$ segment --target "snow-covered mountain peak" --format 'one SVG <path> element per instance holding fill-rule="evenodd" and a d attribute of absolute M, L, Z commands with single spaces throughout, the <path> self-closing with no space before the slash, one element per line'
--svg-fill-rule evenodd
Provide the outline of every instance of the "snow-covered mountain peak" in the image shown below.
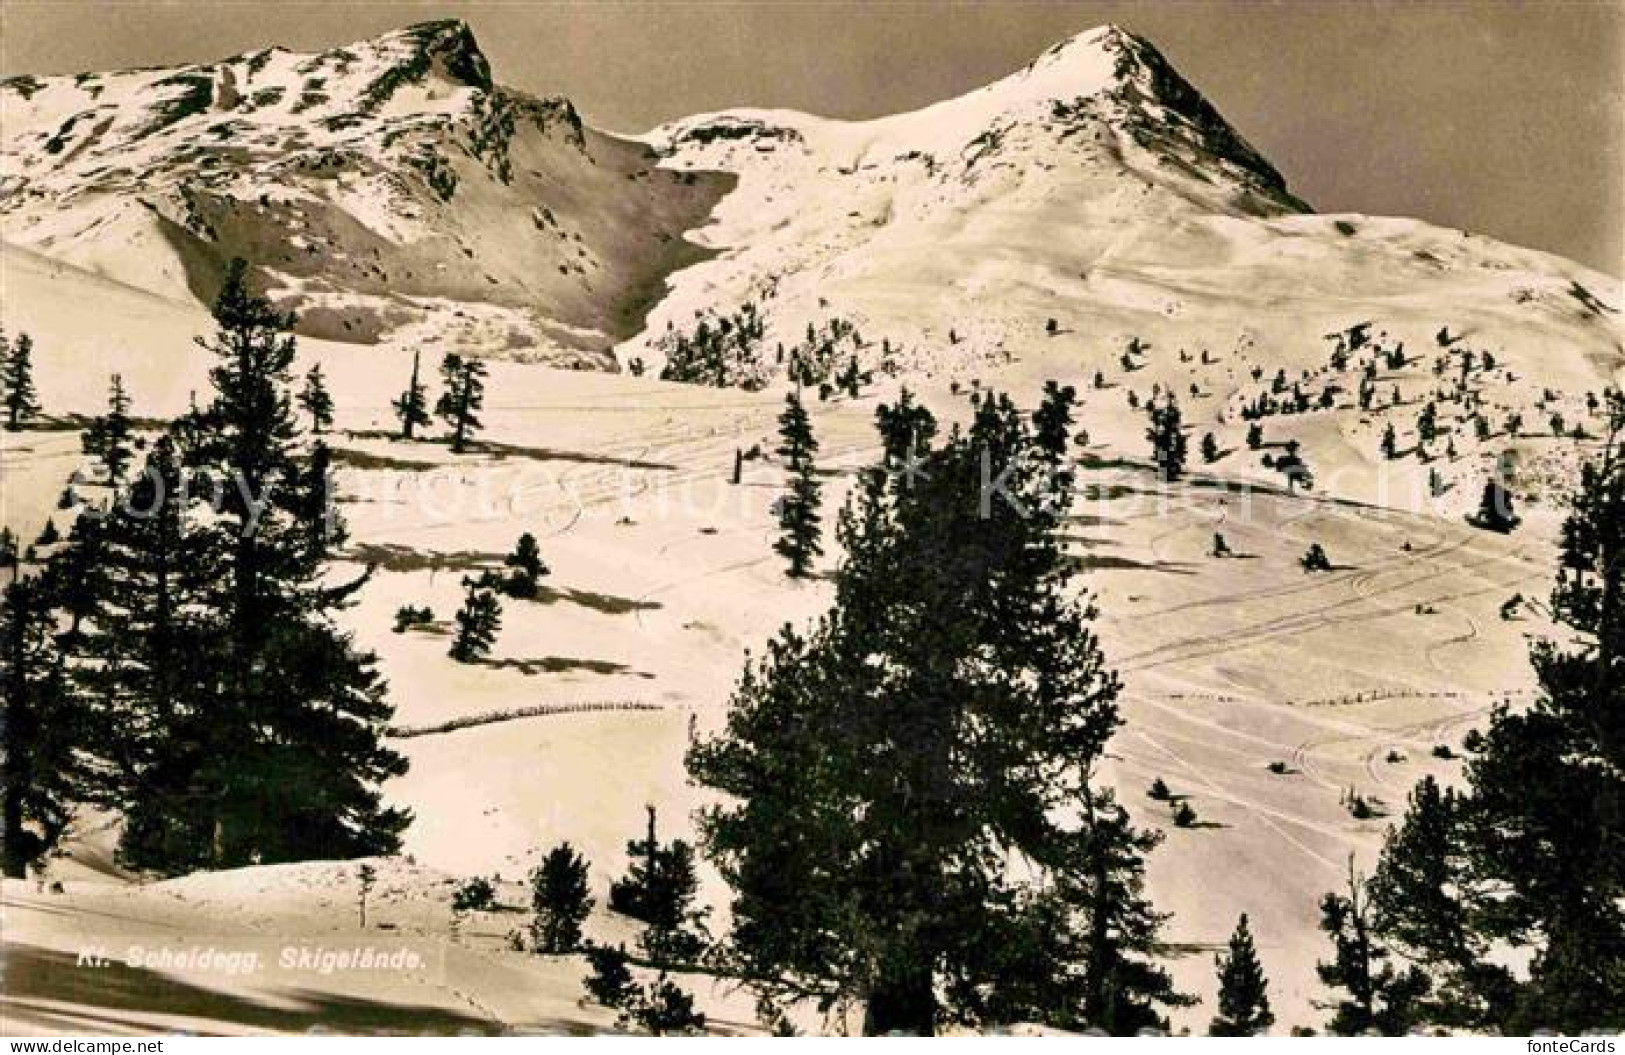
<path fill-rule="evenodd" d="M 775 158 L 775 164 L 809 163 L 818 168 L 857 172 L 894 160 L 921 164 L 943 184 L 972 184 L 1003 163 L 1023 169 L 1080 168 L 1116 171 L 1136 187 L 1150 182 L 1207 210 L 1246 215 L 1276 215 L 1308 210 L 1287 188 L 1285 180 L 1148 41 L 1114 25 L 1105 25 L 1058 42 L 1023 67 L 981 88 L 913 111 L 866 120 L 842 121 L 785 110 L 738 109 L 680 119 L 652 131 L 647 140 L 685 165 L 733 170 L 759 168 L 763 155 Z"/>
<path fill-rule="evenodd" d="M 1072 128 L 1090 118 L 1106 121 L 1140 146 L 1166 154 L 1170 160 L 1220 170 L 1287 212 L 1307 209 L 1288 193 L 1284 178 L 1147 39 L 1109 23 L 1058 42 L 1019 71 L 965 98 L 986 97 L 1009 114 L 1034 113 Z"/>
<path fill-rule="evenodd" d="M 441 78 L 470 87 L 491 90 L 493 83 L 489 62 L 481 50 L 469 25 L 459 18 L 420 23 L 389 33 L 357 46 L 369 49 L 387 60 L 386 69 L 398 70 L 404 79 L 415 79 L 414 71 L 424 67 Z"/>
<path fill-rule="evenodd" d="M 272 46 L 208 64 L 68 76 L 11 78 L 0 87 L 0 231 L 10 240 L 130 284 L 186 299 L 211 300 L 224 261 L 240 255 L 254 263 L 256 284 L 299 313 L 306 334 L 371 343 L 391 334 L 455 339 L 473 350 L 607 366 L 609 345 L 635 328 L 651 287 L 683 254 L 679 234 L 709 210 L 715 182 L 667 174 L 651 180 L 647 147 L 588 130 L 567 98 L 540 98 L 499 86 L 467 23 L 449 20 L 423 23 L 311 55 Z"/>
<path fill-rule="evenodd" d="M 1277 171 L 1150 42 L 1116 25 L 1099 26 L 1059 42 L 995 82 L 912 111 L 848 121 L 781 109 L 737 109 L 679 119 L 630 141 L 590 129 L 565 97 L 538 98 L 501 86 L 467 23 L 446 19 L 307 55 L 272 46 L 204 65 L 6 80 L 0 90 L 0 237 L 59 261 L 177 299 L 208 302 L 226 259 L 250 259 L 256 284 L 298 315 L 304 334 L 352 342 L 453 346 L 478 354 L 659 371 L 669 350 L 708 317 L 750 313 L 753 342 L 727 370 L 730 382 L 766 383 L 783 370 L 776 353 L 832 326 L 853 336 L 859 358 L 912 372 L 963 375 L 1061 345 L 1044 326 L 1089 335 L 1091 360 L 1134 340 L 1236 346 L 1328 333 L 1383 313 L 1425 316 L 1426 333 L 1503 313 L 1611 362 L 1619 345 L 1584 299 L 1605 281 L 1565 262 L 1410 222 L 1312 215 Z"/>

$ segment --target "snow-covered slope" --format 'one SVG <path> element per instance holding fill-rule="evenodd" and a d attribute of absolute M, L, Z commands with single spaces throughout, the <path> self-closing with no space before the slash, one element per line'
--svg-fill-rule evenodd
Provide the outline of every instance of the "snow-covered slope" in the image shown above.
<path fill-rule="evenodd" d="M 453 21 L 428 23 L 314 56 L 272 48 L 206 65 L 49 78 L 13 77 L 0 90 L 0 232 L 4 238 L 141 288 L 210 301 L 224 260 L 239 254 L 254 263 L 263 286 L 300 313 L 303 333 L 351 342 L 450 340 L 477 352 L 605 366 L 608 345 L 634 331 L 664 272 L 690 258 L 680 233 L 705 216 L 720 189 L 717 181 L 655 171 L 648 148 L 587 129 L 566 98 L 534 98 L 496 85 L 467 25 Z"/>
<path fill-rule="evenodd" d="M 622 361 L 658 367 L 676 341 L 713 317 L 760 320 L 760 335 L 735 371 L 749 385 L 783 377 L 783 352 L 832 331 L 856 333 L 837 344 L 867 366 L 911 378 L 1013 385 L 1051 377 L 1086 389 L 1102 374 L 1089 414 L 1135 418 L 1155 386 L 1180 396 L 1188 423 L 1214 434 L 1223 449 L 1245 449 L 1241 409 L 1271 390 L 1278 372 L 1316 397 L 1309 411 L 1268 420 L 1269 443 L 1299 442 L 1325 487 L 1340 495 L 1413 504 L 1428 497 L 1426 466 L 1388 466 L 1407 497 L 1379 494 L 1377 448 L 1387 423 L 1407 437 L 1422 406 L 1440 396 L 1438 361 L 1486 353 L 1500 366 L 1473 381 L 1498 434 L 1483 442 L 1465 419 L 1455 423 L 1451 464 L 1438 469 L 1464 502 L 1489 464 L 1513 446 L 1498 425 L 1511 412 L 1533 427 L 1555 413 L 1575 422 L 1588 393 L 1625 378 L 1619 282 L 1561 258 L 1415 220 L 1312 213 L 1288 191 L 1282 178 L 1148 42 L 1109 25 L 1059 44 L 1022 70 L 970 94 L 906 114 L 853 123 L 782 111 L 732 111 L 675 121 L 645 137 L 672 168 L 733 174 L 739 181 L 695 238 L 716 255 L 677 273 L 645 332 L 620 346 Z M 1364 324 L 1384 349 L 1403 345 L 1411 366 L 1378 372 L 1383 398 L 1363 410 L 1354 401 L 1355 371 L 1339 378 L 1327 367 L 1335 335 Z M 1137 349 L 1131 370 L 1120 365 L 1130 344 Z M 1265 475 L 1261 452 L 1244 455 Z"/>
<path fill-rule="evenodd" d="M 675 293 L 656 309 L 648 333 L 623 347 L 623 358 L 657 355 L 667 328 L 693 328 L 692 315 L 757 301 L 769 320 L 765 347 L 796 339 L 807 323 L 841 314 L 875 343 L 884 336 L 908 365 L 938 372 L 978 375 L 989 364 L 1060 347 L 1074 361 L 1106 366 L 1134 335 L 1165 349 L 1263 342 L 1284 366 L 1321 355 L 1320 335 L 1372 317 L 1418 317 L 1541 333 L 1544 360 L 1575 355 L 1617 365 L 1620 334 L 1572 292 L 1581 287 L 1618 311 L 1617 283 L 1568 261 L 1417 222 L 1314 215 L 1286 189 L 1285 181 L 1147 42 L 1109 25 L 1059 44 L 1024 69 L 985 88 L 913 113 L 849 123 L 782 111 L 732 111 L 676 121 L 649 134 L 648 141 L 677 169 L 734 172 L 740 182 L 699 237 L 720 256 L 677 275 Z M 1064 341 L 1042 341 L 1051 316 L 1069 336 Z"/>

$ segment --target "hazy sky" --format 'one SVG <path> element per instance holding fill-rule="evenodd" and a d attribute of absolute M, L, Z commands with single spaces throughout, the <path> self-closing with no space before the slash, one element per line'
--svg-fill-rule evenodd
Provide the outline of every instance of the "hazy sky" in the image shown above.
<path fill-rule="evenodd" d="M 265 2 L 0 0 L 0 67 L 8 75 L 206 61 L 277 42 L 300 51 L 326 48 L 423 19 L 456 16 L 470 21 L 499 81 L 536 92 L 567 94 L 592 125 L 636 132 L 675 116 L 738 105 L 779 106 L 858 118 L 912 108 L 976 87 L 1018 68 L 1056 40 L 1110 20 L 1150 38 L 1316 209 L 1416 216 L 1566 255 L 1616 275 L 1625 274 L 1622 133 L 1625 117 L 1625 0 L 1142 0 L 1138 2 L 576 2 Z"/>

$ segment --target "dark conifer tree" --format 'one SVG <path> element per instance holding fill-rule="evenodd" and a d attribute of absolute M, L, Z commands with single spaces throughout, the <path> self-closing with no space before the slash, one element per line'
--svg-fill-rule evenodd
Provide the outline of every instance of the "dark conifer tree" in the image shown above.
<path fill-rule="evenodd" d="M 119 374 L 113 374 L 111 380 L 107 413 L 92 420 L 82 438 L 81 442 L 84 453 L 100 459 L 107 470 L 109 483 L 117 488 L 133 456 L 131 444 L 131 422 L 128 414 L 130 403 Z"/>
<path fill-rule="evenodd" d="M 690 747 L 689 773 L 727 798 L 701 818 L 706 848 L 734 891 L 729 963 L 774 998 L 863 1001 L 866 1033 L 932 1033 L 945 1022 L 985 1023 L 1027 1020 L 1129 1033 L 1162 1022 L 1158 1006 L 1185 1002 L 1151 958 L 1160 923 L 1143 894 L 1143 856 L 1155 838 L 1135 828 L 1094 772 L 1117 721 L 1117 679 L 1106 670 L 1056 532 L 1060 514 L 1046 491 L 1050 465 L 1022 415 L 1003 397 L 978 398 L 974 423 L 931 452 L 920 479 L 908 487 L 883 470 L 867 473 L 840 521 L 845 558 L 836 573 L 836 605 L 805 634 L 787 626 L 741 676 L 724 733 Z M 1005 865 L 1018 855 L 1028 866 L 1017 875 Z"/>
<path fill-rule="evenodd" d="M 704 925 L 705 912 L 694 907 L 698 886 L 693 847 L 681 839 L 664 846 L 657 840 L 657 811 L 650 805 L 644 839 L 628 841 L 629 870 L 626 876 L 612 884 L 610 903 L 613 909 L 647 924 L 639 944 L 650 961 L 663 966 L 694 961 L 704 949 L 708 937 Z"/>
<path fill-rule="evenodd" d="M 483 426 L 477 415 L 483 404 L 486 367 L 480 360 L 465 357 L 449 352 L 442 361 L 441 371 L 444 388 L 435 410 L 452 429 L 451 449 L 458 454 L 463 452 L 472 434 Z"/>
<path fill-rule="evenodd" d="M 336 487 L 332 451 L 323 440 L 317 439 L 310 447 L 306 456 L 295 466 L 295 474 L 290 483 L 289 507 L 294 519 L 294 527 L 303 540 L 305 558 L 312 561 L 324 561 L 347 540 L 348 533 L 335 501 Z M 365 580 L 365 575 L 347 588 L 352 592 L 360 587 Z"/>
<path fill-rule="evenodd" d="M 496 595 L 480 580 L 464 578 L 465 596 L 463 605 L 455 617 L 457 628 L 449 654 L 455 660 L 462 663 L 474 663 L 486 657 L 494 644 L 501 624 L 501 605 Z"/>
<path fill-rule="evenodd" d="M 654 1036 L 693 1034 L 704 1030 L 706 1020 L 704 1015 L 695 1011 L 693 997 L 670 980 L 663 970 L 650 985 L 641 988 L 636 997 L 629 1003 L 626 1014 L 622 1016 L 622 1023 L 636 1023 Z"/>
<path fill-rule="evenodd" d="M 1470 518 L 1475 525 L 1486 530 L 1505 534 L 1513 530 L 1520 521 L 1515 513 L 1512 493 L 1504 486 L 1498 474 L 1487 478 L 1476 514 Z"/>
<path fill-rule="evenodd" d="M 1209 1027 L 1210 1034 L 1216 1036 L 1254 1036 L 1266 1032 L 1275 1020 L 1268 997 L 1268 982 L 1258 957 L 1246 914 L 1242 914 L 1230 939 L 1228 953 L 1214 958 L 1219 979 L 1218 1010 Z"/>
<path fill-rule="evenodd" d="M 1187 451 L 1187 440 L 1183 431 L 1181 415 L 1176 400 L 1170 395 L 1160 404 L 1154 401 L 1148 403 L 1150 425 L 1146 434 L 1152 448 L 1152 457 L 1162 479 L 1166 481 L 1175 481 L 1183 474 Z"/>
<path fill-rule="evenodd" d="M 214 519 L 206 527 L 224 569 L 213 599 L 222 654 L 215 676 L 220 700 L 207 719 L 210 760 L 199 779 L 212 793 L 199 799 L 211 822 L 210 861 L 216 867 L 320 857 L 368 856 L 393 850 L 410 816 L 382 806 L 377 784 L 405 771 L 405 760 L 380 742 L 391 712 L 373 655 L 359 652 L 331 620 L 362 580 L 336 586 L 324 578 L 323 553 L 310 542 L 309 487 L 300 487 L 301 455 L 288 392 L 295 345 L 290 332 L 294 320 L 248 290 L 246 264 L 236 259 L 229 267 L 214 312 L 218 334 L 199 343 L 219 359 L 211 374 L 216 398 L 182 429 L 190 481 L 207 486 L 218 499 Z"/>
<path fill-rule="evenodd" d="M 86 770 L 80 752 L 89 739 L 86 712 L 72 691 L 55 638 L 55 617 L 37 579 L 21 578 L 7 585 L 0 608 L 0 735 L 4 750 L 0 765 L 4 779 L 0 794 L 0 869 L 5 876 L 18 878 L 55 848 L 68 829 L 75 804 L 84 798 Z"/>
<path fill-rule="evenodd" d="M 539 580 L 549 574 L 549 568 L 541 557 L 536 539 L 531 533 L 525 532 L 518 538 L 514 551 L 505 558 L 505 565 L 511 570 L 503 581 L 503 592 L 509 596 L 520 599 L 535 599 L 539 590 Z"/>
<path fill-rule="evenodd" d="M 1041 487 L 1050 514 L 1064 514 L 1071 504 L 1075 474 L 1069 449 L 1076 402 L 1076 390 L 1071 386 L 1061 386 L 1052 380 L 1046 382 L 1040 404 L 1032 416 L 1034 458 L 1049 478 Z"/>
<path fill-rule="evenodd" d="M 1429 979 L 1415 966 L 1400 969 L 1373 931 L 1370 906 L 1361 880 L 1354 874 L 1351 860 L 1347 894 L 1327 893 L 1321 901 L 1321 929 L 1331 940 L 1335 951 L 1332 960 L 1316 964 L 1321 983 L 1342 993 L 1335 1001 L 1321 1006 L 1334 1012 L 1327 1030 L 1338 1035 L 1360 1035 L 1374 1032 L 1387 1036 L 1403 1035 L 1418 1023 L 1421 1012 L 1419 1004 L 1430 988 Z"/>
<path fill-rule="evenodd" d="M 1411 962 L 1420 966 L 1432 981 L 1432 993 L 1420 1011 L 1428 1022 L 1460 1028 L 1485 1028 L 1506 1020 L 1515 984 L 1509 970 L 1491 959 L 1488 939 L 1475 932 L 1471 903 L 1479 889 L 1468 875 L 1469 849 L 1462 801 L 1453 789 L 1444 789 L 1429 775 L 1414 787 L 1403 822 L 1389 833 L 1377 867 L 1368 884 L 1373 931 Z"/>
<path fill-rule="evenodd" d="M 643 917 L 647 925 L 639 941 L 645 956 L 656 965 L 677 965 L 698 960 L 708 941 L 704 920 L 707 912 L 694 906 L 699 889 L 693 846 L 682 840 L 674 840 L 670 845 L 659 850 L 654 858 L 654 869 L 643 892 Z"/>
<path fill-rule="evenodd" d="M 133 867 L 177 872 L 209 865 L 212 834 L 206 800 L 212 792 L 200 779 L 213 722 L 219 720 L 220 697 L 211 672 L 223 658 L 216 650 L 218 625 L 213 600 L 223 568 L 216 541 L 188 521 L 193 511 L 183 496 L 183 474 L 173 439 L 166 435 L 156 441 L 143 467 L 97 527 L 97 556 L 86 582 L 95 605 L 87 614 L 87 630 L 74 649 L 76 682 L 95 705 L 105 735 L 97 746 L 109 765 L 112 797 L 125 816 L 119 847 L 120 860 Z"/>
<path fill-rule="evenodd" d="M 16 579 L 7 586 L 0 609 L 0 645 L 4 661 L 0 666 L 0 731 L 5 752 L 0 760 L 5 782 L 0 792 L 0 873 L 17 879 L 55 847 L 67 830 L 79 789 L 73 739 L 75 722 L 62 719 L 71 712 L 69 688 L 55 640 L 55 619 L 38 579 Z"/>
<path fill-rule="evenodd" d="M 318 436 L 323 434 L 332 427 L 334 420 L 334 402 L 327 388 L 320 364 L 318 363 L 312 366 L 305 376 L 303 386 L 299 394 L 299 405 L 310 416 L 312 432 Z"/>
<path fill-rule="evenodd" d="M 1385 424 L 1380 446 L 1381 453 L 1386 460 L 1393 460 L 1398 456 L 1397 441 L 1397 436 L 1392 423 Z"/>
<path fill-rule="evenodd" d="M 536 952 L 555 955 L 574 952 L 580 946 L 583 924 L 589 916 L 593 903 L 588 886 L 588 864 L 567 842 L 552 849 L 532 875 L 534 920 L 531 926 Z"/>
<path fill-rule="evenodd" d="M 781 534 L 774 546 L 775 550 L 789 562 L 788 573 L 793 578 L 805 577 L 810 570 L 814 559 L 822 553 L 820 505 L 821 491 L 814 462 L 819 446 L 797 390 L 788 396 L 786 408 L 780 417 L 781 446 L 776 451 L 784 462 L 789 479 L 787 489 L 778 502 L 778 518 Z"/>
<path fill-rule="evenodd" d="M 1438 430 L 1437 417 L 1437 410 L 1434 403 L 1428 402 L 1418 417 L 1417 429 L 1419 440 L 1419 445 L 1425 445 L 1432 442 L 1436 438 Z"/>
<path fill-rule="evenodd" d="M 13 342 L 6 343 L 0 336 L 0 386 L 4 391 L 5 426 L 8 431 L 18 431 L 41 411 L 32 373 L 32 338 L 24 332 Z"/>
<path fill-rule="evenodd" d="M 585 948 L 586 956 L 591 972 L 584 979 L 584 986 L 591 998 L 603 1006 L 616 1009 L 625 1008 L 636 996 L 638 988 L 627 966 L 628 958 L 625 948 L 590 944 Z"/>
<path fill-rule="evenodd" d="M 857 398 L 861 395 L 862 386 L 871 380 L 871 376 L 860 369 L 856 355 L 850 357 L 847 364 L 836 378 L 836 387 L 843 392 L 850 398 Z"/>
<path fill-rule="evenodd" d="M 915 401 L 912 393 L 905 386 L 900 390 L 896 405 L 881 404 L 876 411 L 876 425 L 881 436 L 884 462 L 890 468 L 906 467 L 910 460 L 922 458 L 929 448 L 937 430 L 936 420 L 929 410 Z"/>
<path fill-rule="evenodd" d="M 70 644 L 79 637 L 84 621 L 95 613 L 101 601 L 97 580 L 100 563 L 103 559 L 103 522 L 97 515 L 81 513 L 71 524 L 67 538 L 49 557 L 42 576 L 42 585 L 52 605 L 70 617 L 65 639 Z"/>
<path fill-rule="evenodd" d="M 1204 434 L 1201 446 L 1201 451 L 1204 462 L 1211 463 L 1218 461 L 1222 453 L 1213 433 L 1209 432 Z"/>
<path fill-rule="evenodd" d="M 618 1011 L 617 1026 L 623 1029 L 639 1027 L 656 1036 L 697 1032 L 705 1028 L 705 1016 L 694 1011 L 692 996 L 671 982 L 664 969 L 649 985 L 640 984 L 627 968 L 628 957 L 624 949 L 589 945 L 586 952 L 591 972 L 584 980 L 584 987 L 596 1002 Z"/>
<path fill-rule="evenodd" d="M 1040 449 L 1057 458 L 1065 458 L 1068 453 L 1072 427 L 1075 419 L 1076 391 L 1072 385 L 1062 386 L 1052 379 L 1045 382 L 1040 406 L 1033 414 L 1034 441 Z"/>
<path fill-rule="evenodd" d="M 645 918 L 644 900 L 651 876 L 656 872 L 660 845 L 657 835 L 657 809 L 649 804 L 646 809 L 646 832 L 642 839 L 628 841 L 626 847 L 629 863 L 627 875 L 611 884 L 609 904 L 614 911 L 640 920 Z"/>
<path fill-rule="evenodd" d="M 400 439 L 411 440 L 417 427 L 429 425 L 431 419 L 428 410 L 426 389 L 419 380 L 420 353 L 414 352 L 412 373 L 407 389 L 391 403 L 400 424 Z"/>

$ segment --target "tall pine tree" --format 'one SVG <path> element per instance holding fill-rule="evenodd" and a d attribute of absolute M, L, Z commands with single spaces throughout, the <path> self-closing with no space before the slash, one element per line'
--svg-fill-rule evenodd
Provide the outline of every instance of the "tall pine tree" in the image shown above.
<path fill-rule="evenodd" d="M 13 342 L 6 343 L 0 335 L 0 389 L 4 390 L 3 402 L 6 418 L 5 426 L 8 431 L 18 431 L 41 410 L 32 374 L 32 338 L 24 332 Z"/>
<path fill-rule="evenodd" d="M 5 752 L 0 767 L 4 780 L 0 793 L 0 872 L 17 879 L 55 848 L 67 831 L 75 804 L 83 798 L 85 770 L 80 751 L 89 738 L 84 708 L 73 694 L 55 638 L 55 616 L 36 578 L 21 578 L 7 585 L 0 608 L 0 738 Z"/>
<path fill-rule="evenodd" d="M 818 443 L 797 389 L 787 397 L 787 406 L 779 418 L 781 441 L 777 453 L 783 459 L 789 478 L 787 492 L 779 498 L 778 517 L 781 535 L 773 548 L 789 562 L 788 573 L 792 578 L 801 578 L 808 574 L 815 558 L 822 553 L 820 506 L 821 490 L 814 463 Z"/>
<path fill-rule="evenodd" d="M 1258 957 L 1246 914 L 1242 914 L 1230 939 L 1227 954 L 1214 958 L 1219 978 L 1218 1013 L 1211 1021 L 1209 1031 L 1212 1036 L 1254 1036 L 1266 1032 L 1275 1020 L 1267 994 L 1268 982 Z"/>
<path fill-rule="evenodd" d="M 82 513 L 76 517 L 69 529 L 67 539 L 52 552 L 42 574 L 42 584 L 53 606 L 66 614 L 70 621 L 63 638 L 70 644 L 78 639 L 86 619 L 92 617 L 101 603 L 98 581 L 100 565 L 103 558 L 103 520 L 94 513 Z"/>
<path fill-rule="evenodd" d="M 640 945 L 651 962 L 664 966 L 697 960 L 708 939 L 704 924 L 706 911 L 694 907 L 699 885 L 692 845 L 680 839 L 664 845 L 657 838 L 657 811 L 648 805 L 645 837 L 627 842 L 629 865 L 627 875 L 611 885 L 610 908 L 646 923 L 645 931 L 640 937 Z"/>
<path fill-rule="evenodd" d="M 214 312 L 218 333 L 200 344 L 215 355 L 213 402 L 186 422 L 183 432 L 190 479 L 213 490 L 215 514 L 205 527 L 223 569 L 210 600 L 219 628 L 220 658 L 213 688 L 219 698 L 205 723 L 209 758 L 197 780 L 213 793 L 200 805 L 209 820 L 209 861 L 216 867 L 320 857 L 366 856 L 394 850 L 410 815 L 382 805 L 378 784 L 405 771 L 405 760 L 380 742 L 391 712 L 373 654 L 360 652 L 332 620 L 360 583 L 333 584 L 325 574 L 324 549 L 310 544 L 309 486 L 300 486 L 302 452 L 290 405 L 290 369 L 295 356 L 291 317 L 248 290 L 246 263 L 237 259 L 230 264 Z"/>
<path fill-rule="evenodd" d="M 583 925 L 594 904 L 589 892 L 587 861 L 566 842 L 552 849 L 532 876 L 534 918 L 532 931 L 536 952 L 556 955 L 574 952 L 580 945 Z"/>
<path fill-rule="evenodd" d="M 1178 479 L 1183 473 L 1186 460 L 1188 443 L 1182 427 L 1182 418 L 1176 400 L 1170 395 L 1162 402 L 1150 401 L 1148 410 L 1150 424 L 1145 437 L 1151 443 L 1153 460 L 1163 480 L 1172 482 Z"/>
<path fill-rule="evenodd" d="M 1465 892 L 1469 886 L 1462 801 L 1453 789 L 1443 788 L 1429 775 L 1414 787 L 1402 824 L 1389 832 L 1377 867 L 1368 883 L 1373 930 L 1409 960 L 1419 965 L 1430 977 L 1431 991 L 1418 1016 L 1439 1025 L 1463 1028 L 1486 1028 L 1506 1020 L 1515 984 L 1509 971 L 1490 957 L 1490 942 L 1475 931 Z"/>
<path fill-rule="evenodd" d="M 885 465 L 890 468 L 906 468 L 911 461 L 921 458 L 928 451 L 937 429 L 936 420 L 929 410 L 915 401 L 914 395 L 904 386 L 900 391 L 895 405 L 881 404 L 875 412 L 876 424 L 881 437 Z"/>
<path fill-rule="evenodd" d="M 482 427 L 477 415 L 483 404 L 486 367 L 482 361 L 450 353 L 444 357 L 441 368 L 444 389 L 435 410 L 452 429 L 451 449 L 459 454 L 463 452 L 472 434 Z"/>
<path fill-rule="evenodd" d="M 457 627 L 449 653 L 450 657 L 460 663 L 475 663 L 487 656 L 495 642 L 501 623 L 501 602 L 483 580 L 464 578 L 465 601 L 455 617 Z"/>
<path fill-rule="evenodd" d="M 866 1033 L 932 1033 L 945 1024 L 1028 1020 L 1128 1033 L 1164 1022 L 1158 1006 L 1185 1002 L 1150 956 L 1161 921 L 1143 895 L 1143 853 L 1155 840 L 1134 828 L 1096 771 L 1118 719 L 1116 678 L 1106 669 L 1058 535 L 1059 512 L 1047 499 L 1048 460 L 1007 398 L 979 398 L 969 432 L 954 430 L 911 487 L 882 470 L 867 473 L 839 525 L 846 556 L 836 575 L 836 606 L 805 633 L 786 626 L 740 677 L 724 732 L 690 747 L 690 775 L 727 798 L 701 815 L 706 849 L 734 891 L 729 957 L 734 968 L 770 997 L 864 1002 Z"/>
<path fill-rule="evenodd" d="M 167 435 L 157 439 L 143 467 L 97 527 L 97 558 L 87 581 L 96 603 L 87 615 L 87 629 L 74 648 L 76 681 L 95 704 L 102 735 L 97 750 L 109 763 L 112 800 L 125 814 L 118 854 L 128 866 L 171 872 L 209 866 L 212 834 L 207 799 L 214 791 L 200 780 L 221 702 L 212 674 L 219 657 L 214 599 L 223 561 L 214 540 L 195 526 L 200 504 L 185 497 L 183 470 L 173 438 Z"/>
<path fill-rule="evenodd" d="M 1370 902 L 1361 879 L 1355 874 L 1351 857 L 1346 894 L 1328 893 L 1322 898 L 1320 928 L 1333 943 L 1333 958 L 1315 965 L 1322 984 L 1342 994 L 1322 1006 L 1334 1012 L 1327 1029 L 1336 1035 L 1361 1035 L 1371 1033 L 1392 1036 L 1406 1033 L 1421 1019 L 1420 1003 L 1430 989 L 1430 980 L 1417 966 L 1400 967 L 1374 930 Z"/>
<path fill-rule="evenodd" d="M 92 420 L 81 440 L 83 452 L 100 459 L 106 468 L 109 482 L 114 487 L 118 486 L 133 457 L 131 442 L 132 423 L 129 417 L 130 402 L 119 374 L 113 374 L 111 378 L 107 413 Z"/>
<path fill-rule="evenodd" d="M 419 381 L 420 353 L 414 352 L 412 373 L 407 389 L 391 403 L 400 424 L 400 439 L 413 440 L 416 427 L 429 425 L 431 419 L 428 410 L 426 388 Z"/>
<path fill-rule="evenodd" d="M 305 376 L 303 386 L 299 394 L 299 404 L 310 417 L 312 432 L 319 436 L 332 427 L 334 419 L 334 402 L 327 388 L 320 364 L 318 363 L 312 366 Z"/>

